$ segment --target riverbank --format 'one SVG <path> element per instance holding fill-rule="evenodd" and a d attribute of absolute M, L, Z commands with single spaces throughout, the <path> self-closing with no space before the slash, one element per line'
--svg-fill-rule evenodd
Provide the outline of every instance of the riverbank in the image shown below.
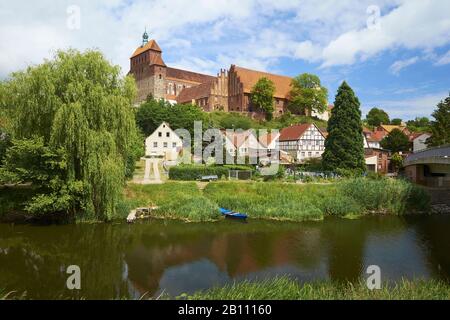
<path fill-rule="evenodd" d="M 389 179 L 375 180 L 361 178 L 326 184 L 298 184 L 278 182 L 218 182 L 210 183 L 201 191 L 194 182 L 171 182 L 161 185 L 138 185 L 132 184 L 127 187 L 125 193 L 125 203 L 122 209 L 124 214 L 137 207 L 150 207 L 157 206 L 158 210 L 152 211 L 152 217 L 168 219 L 178 219 L 190 222 L 214 221 L 220 218 L 218 207 L 222 207 L 248 214 L 251 219 L 265 219 L 285 221 L 305 221 L 322 220 L 327 216 L 335 216 L 349 218 L 356 218 L 364 215 L 375 214 L 385 214 L 400 215 L 408 213 L 424 213 L 429 211 L 429 198 L 423 190 L 405 181 Z"/>
<path fill-rule="evenodd" d="M 282 182 L 261 182 L 219 181 L 200 186 L 194 182 L 169 181 L 163 184 L 144 185 L 131 183 L 125 187 L 123 199 L 118 206 L 113 220 L 125 221 L 130 211 L 140 207 L 159 207 L 151 213 L 152 218 L 169 219 L 176 219 L 188 222 L 199 222 L 216 221 L 220 219 L 219 206 L 248 214 L 251 219 L 264 219 L 286 221 L 307 221 L 322 220 L 329 215 L 347 218 L 357 218 L 364 215 L 377 214 L 401 215 L 408 213 L 430 213 L 429 197 L 423 189 L 402 180 L 386 179 L 375 180 L 366 178 L 359 178 L 324 184 L 305 183 L 301 184 Z M 0 222 L 31 222 L 44 218 L 51 222 L 55 219 L 68 219 L 63 215 L 32 216 L 25 211 L 23 204 L 33 196 L 34 192 L 31 187 L 2 188 L 0 195 Z M 80 214 L 75 217 L 75 222 L 95 222 L 95 218 L 90 218 Z"/>
<path fill-rule="evenodd" d="M 404 280 L 394 283 L 384 284 L 380 290 L 369 290 L 366 284 L 362 281 L 356 284 L 348 283 L 343 284 L 329 281 L 325 282 L 309 283 L 303 284 L 285 277 L 259 282 L 243 282 L 199 292 L 191 295 L 182 295 L 177 299 L 202 300 L 381 300 L 450 300 L 450 286 L 442 281 L 430 280 Z"/>

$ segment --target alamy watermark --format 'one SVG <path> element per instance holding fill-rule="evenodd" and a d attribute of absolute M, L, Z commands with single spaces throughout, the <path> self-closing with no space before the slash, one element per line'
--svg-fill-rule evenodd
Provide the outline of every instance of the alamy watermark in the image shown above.
<path fill-rule="evenodd" d="M 72 265 L 67 268 L 66 273 L 70 275 L 67 279 L 66 281 L 66 285 L 69 290 L 81 290 L 81 270 L 79 266 L 75 265 Z"/>
<path fill-rule="evenodd" d="M 375 265 L 371 265 L 367 267 L 366 272 L 369 275 L 366 281 L 367 288 L 370 290 L 377 290 L 381 289 L 381 269 L 379 266 Z"/>
<path fill-rule="evenodd" d="M 376 5 L 372 5 L 367 8 L 366 12 L 368 16 L 366 23 L 368 29 L 371 30 L 377 30 L 381 29 L 381 24 L 380 20 L 381 16 L 381 10 L 379 6 Z"/>
<path fill-rule="evenodd" d="M 81 9 L 79 6 L 75 5 L 71 5 L 67 7 L 66 12 L 67 16 L 66 25 L 69 30 L 80 30 L 81 28 Z"/>

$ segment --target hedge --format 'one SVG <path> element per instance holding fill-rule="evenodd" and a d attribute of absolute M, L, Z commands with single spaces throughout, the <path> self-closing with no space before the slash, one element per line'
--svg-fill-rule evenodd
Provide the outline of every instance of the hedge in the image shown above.
<path fill-rule="evenodd" d="M 171 180 L 194 181 L 199 179 L 203 176 L 218 175 L 219 179 L 223 177 L 228 177 L 230 169 L 225 167 L 217 166 L 178 166 L 176 167 L 171 167 L 169 170 L 169 177 Z"/>

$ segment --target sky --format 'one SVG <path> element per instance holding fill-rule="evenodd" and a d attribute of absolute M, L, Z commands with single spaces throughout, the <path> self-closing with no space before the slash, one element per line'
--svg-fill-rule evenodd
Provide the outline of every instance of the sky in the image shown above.
<path fill-rule="evenodd" d="M 450 0 L 319 0 L 109 0 L 0 0 L 0 79 L 7 79 L 10 73 L 51 58 L 58 49 L 76 48 L 80 50 L 99 49 L 113 63 L 121 66 L 124 75 L 129 71 L 129 57 L 142 41 L 142 35 L 146 27 L 151 39 L 156 40 L 162 49 L 164 61 L 170 66 L 215 75 L 222 67 L 227 69 L 233 64 L 253 69 L 292 76 L 307 72 L 318 75 L 329 92 L 329 102 L 333 103 L 337 89 L 345 79 L 360 99 L 363 115 L 374 106 L 387 110 L 391 118 L 413 119 L 419 116 L 430 116 L 439 101 L 449 95 L 450 87 Z"/>

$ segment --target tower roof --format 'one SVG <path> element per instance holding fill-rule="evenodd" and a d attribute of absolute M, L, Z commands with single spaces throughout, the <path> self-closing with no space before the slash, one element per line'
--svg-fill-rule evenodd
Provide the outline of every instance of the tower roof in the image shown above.
<path fill-rule="evenodd" d="M 157 44 L 155 40 L 151 40 L 146 44 L 137 48 L 131 57 L 132 58 L 133 58 L 145 52 L 150 50 L 159 52 L 161 53 L 162 51 L 158 44 Z"/>

